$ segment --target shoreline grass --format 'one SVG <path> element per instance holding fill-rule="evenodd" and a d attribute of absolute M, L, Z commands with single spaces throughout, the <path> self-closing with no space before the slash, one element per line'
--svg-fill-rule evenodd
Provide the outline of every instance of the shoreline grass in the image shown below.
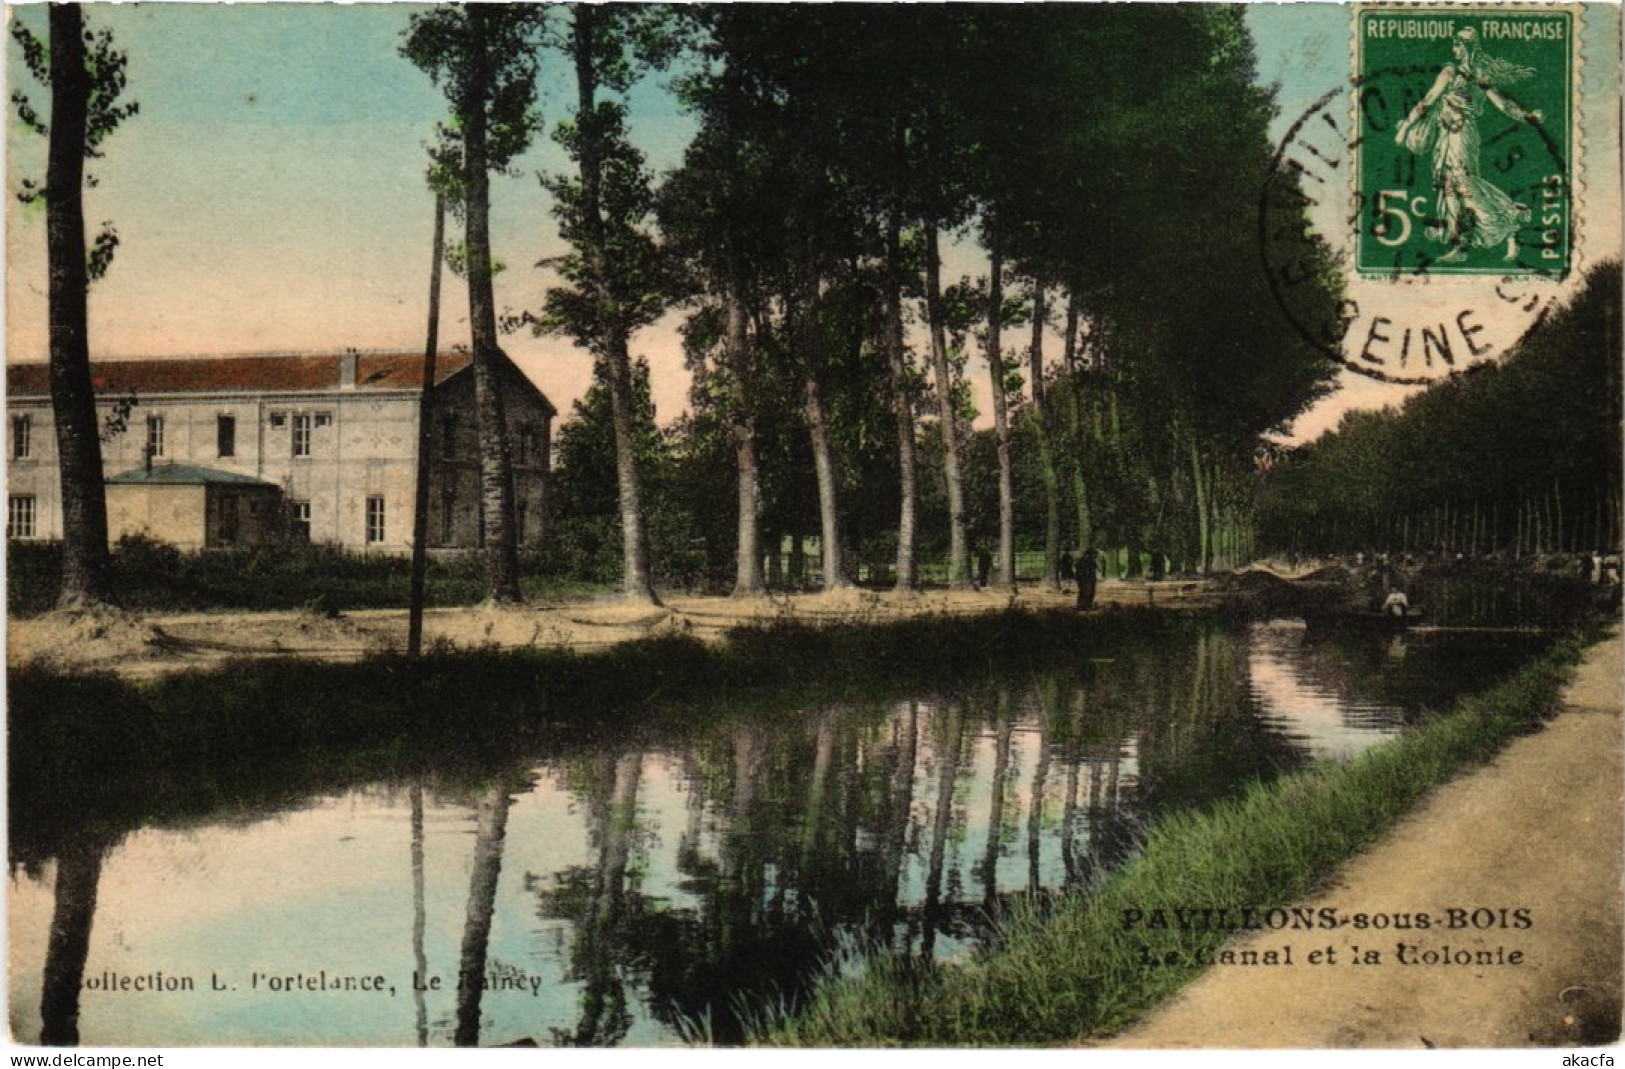
<path fill-rule="evenodd" d="M 259 612 L 319 607 L 333 610 L 404 609 L 408 606 L 411 559 L 408 555 L 360 552 L 317 543 L 186 551 L 139 536 L 126 536 L 112 548 L 111 563 L 122 605 L 136 612 L 230 611 Z M 18 619 L 38 616 L 54 609 L 60 589 L 61 543 L 12 542 L 7 548 L 7 614 Z M 425 603 L 433 608 L 479 605 L 489 594 L 481 558 L 472 554 L 430 556 L 425 576 Z M 526 597 L 588 597 L 608 593 L 613 586 L 552 574 L 543 574 L 534 555 L 528 555 L 521 581 Z"/>
<path fill-rule="evenodd" d="M 1176 813 L 1152 825 L 1142 852 L 1091 894 L 1066 894 L 1045 910 L 1032 906 L 1006 917 L 999 945 L 964 965 L 939 965 L 885 956 L 868 959 L 856 977 L 829 976 L 798 1012 L 776 1019 L 753 1039 L 758 1044 L 804 1046 L 954 1046 L 1058 1044 L 1117 1033 L 1205 970 L 1192 960 L 1219 948 L 1232 932 L 1167 928 L 1123 932 L 1122 911 L 1204 905 L 1273 908 L 1303 900 L 1340 863 L 1371 845 L 1432 789 L 1491 757 L 1515 736 L 1531 731 L 1555 712 L 1570 670 L 1597 635 L 1594 631 L 1561 641 L 1506 682 L 1457 703 L 1452 710 L 1344 764 L 1318 764 L 1202 810 Z M 1175 953 L 1180 964 L 1149 968 L 1139 964 L 1141 947 L 1159 959 Z"/>

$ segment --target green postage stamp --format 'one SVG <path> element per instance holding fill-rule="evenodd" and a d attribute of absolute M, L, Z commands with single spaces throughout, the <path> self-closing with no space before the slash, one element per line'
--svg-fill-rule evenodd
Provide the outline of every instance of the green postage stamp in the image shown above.
<path fill-rule="evenodd" d="M 1362 8 L 1356 16 L 1356 122 L 1357 266 L 1365 275 L 1480 274 L 1562 278 L 1568 271 L 1573 242 L 1573 104 L 1575 84 L 1575 20 L 1573 11 L 1559 8 L 1413 7 Z"/>

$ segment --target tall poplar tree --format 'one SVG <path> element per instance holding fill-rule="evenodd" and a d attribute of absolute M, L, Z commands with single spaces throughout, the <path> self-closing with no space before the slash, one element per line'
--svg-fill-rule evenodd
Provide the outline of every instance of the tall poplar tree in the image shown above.
<path fill-rule="evenodd" d="M 657 320 L 670 301 L 665 256 L 644 225 L 654 209 L 650 177 L 641 154 L 628 139 L 625 104 L 602 93 L 625 94 L 644 66 L 662 65 L 669 50 L 668 17 L 662 8 L 627 5 L 570 5 L 569 23 L 559 42 L 575 73 L 576 107 L 572 121 L 560 123 L 553 136 L 577 164 L 576 175 L 543 179 L 555 198 L 554 214 L 573 252 L 554 261 L 567 285 L 550 288 L 538 330 L 569 334 L 594 355 L 596 376 L 608 384 L 614 425 L 619 503 L 623 542 L 622 593 L 632 600 L 660 604 L 652 583 L 643 484 L 637 462 L 632 370 L 628 344 L 634 331 Z"/>
<path fill-rule="evenodd" d="M 49 6 L 49 44 L 42 43 L 18 18 L 13 21 L 12 34 L 22 48 L 25 65 L 37 81 L 51 88 L 50 119 L 47 126 L 24 93 L 14 92 L 11 99 L 23 124 L 49 139 L 45 187 L 26 180 L 18 196 L 26 202 L 45 197 L 47 218 L 49 377 L 58 450 L 63 524 L 63 569 L 59 608 L 84 608 L 113 601 L 105 491 L 99 431 L 90 367 L 87 298 L 89 283 L 106 272 L 118 242 L 116 232 L 104 225 L 87 254 L 84 226 L 84 160 L 101 158 L 100 145 L 124 120 L 138 113 L 137 102 L 118 103 L 126 84 L 126 56 L 113 47 L 110 31 L 86 31 L 80 4 L 70 3 Z"/>
<path fill-rule="evenodd" d="M 457 189 L 465 228 L 465 249 L 479 449 L 487 580 L 494 602 L 520 602 L 515 492 L 503 394 L 507 362 L 498 344 L 489 223 L 490 172 L 503 170 L 529 146 L 541 122 L 536 109 L 537 43 L 545 9 L 523 5 L 472 4 L 437 8 L 412 15 L 402 53 L 445 90 L 454 117 L 440 129 L 441 142 L 436 154 L 445 164 L 440 181 Z"/>

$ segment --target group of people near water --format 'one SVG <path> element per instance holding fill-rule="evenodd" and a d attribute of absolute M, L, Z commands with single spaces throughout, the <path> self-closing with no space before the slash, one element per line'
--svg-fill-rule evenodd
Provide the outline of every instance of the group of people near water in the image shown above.
<path fill-rule="evenodd" d="M 1499 554 L 1471 558 L 1459 552 L 1452 555 L 1442 550 L 1419 555 L 1407 552 L 1393 560 L 1388 553 L 1367 554 L 1363 552 L 1353 554 L 1349 567 L 1364 587 L 1369 608 L 1384 615 L 1406 618 L 1417 611 L 1404 588 L 1408 580 L 1428 571 L 1444 574 L 1468 574 L 1484 569 L 1530 571 L 1572 581 L 1582 578 L 1603 597 L 1616 600 L 1621 594 L 1623 569 L 1620 552 L 1605 553 L 1600 550 L 1577 554 L 1566 553 L 1506 558 Z"/>

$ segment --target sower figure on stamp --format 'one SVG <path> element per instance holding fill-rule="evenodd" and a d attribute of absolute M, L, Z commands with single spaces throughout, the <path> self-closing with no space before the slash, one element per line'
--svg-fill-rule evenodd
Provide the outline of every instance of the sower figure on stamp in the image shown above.
<path fill-rule="evenodd" d="M 1543 117 L 1539 110 L 1526 110 L 1499 92 L 1534 75 L 1534 70 L 1485 54 L 1472 27 L 1457 32 L 1453 45 L 1453 62 L 1444 66 L 1427 94 L 1398 126 L 1394 141 L 1418 156 L 1431 155 L 1437 222 L 1427 228 L 1428 238 L 1449 246 L 1439 262 L 1454 263 L 1467 259 L 1466 247 L 1493 248 L 1505 242 L 1509 262 L 1517 257 L 1517 230 L 1531 221 L 1531 211 L 1481 176 L 1479 119 L 1485 99 L 1513 120 L 1540 123 Z"/>

